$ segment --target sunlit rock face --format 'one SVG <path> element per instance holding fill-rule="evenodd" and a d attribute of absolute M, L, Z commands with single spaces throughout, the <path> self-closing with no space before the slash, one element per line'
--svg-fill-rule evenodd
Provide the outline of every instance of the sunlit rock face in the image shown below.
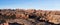
<path fill-rule="evenodd" d="M 49 21 L 50 22 L 57 24 L 60 24 L 60 15 L 51 15 L 48 17 L 47 18 Z"/>
<path fill-rule="evenodd" d="M 22 9 L 10 10 L 12 9 L 2 9 L 4 10 L 0 10 L 0 18 L 0 22 L 3 22 L 1 20 L 4 20 L 5 22 L 1 24 L 6 24 L 14 22 L 13 23 L 15 22 L 20 24 L 27 25 L 56 25 L 54 24 L 59 25 L 60 25 L 60 11 L 49 11 L 41 10 L 29 9 L 26 10 Z"/>

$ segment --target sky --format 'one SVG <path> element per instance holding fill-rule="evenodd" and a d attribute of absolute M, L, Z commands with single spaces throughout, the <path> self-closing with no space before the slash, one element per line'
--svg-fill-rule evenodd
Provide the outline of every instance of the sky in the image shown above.
<path fill-rule="evenodd" d="M 36 9 L 49 10 L 60 10 L 60 0 L 0 0 L 0 9 L 6 9 L 4 8 L 9 9 L 10 8 L 11 9 L 15 9 L 19 8 L 24 9 Z"/>

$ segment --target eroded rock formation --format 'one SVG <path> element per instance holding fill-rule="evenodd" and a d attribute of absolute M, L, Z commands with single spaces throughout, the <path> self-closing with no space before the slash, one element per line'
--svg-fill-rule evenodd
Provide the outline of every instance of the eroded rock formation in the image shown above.
<path fill-rule="evenodd" d="M 24 9 L 16 9 L 16 10 L 11 10 L 11 9 L 4 9 L 2 10 L 0 9 L 0 24 L 4 24 L 5 25 L 6 24 L 6 25 L 9 25 L 7 23 L 10 23 L 13 22 L 13 23 L 16 22 L 16 23 L 19 23 L 20 25 L 60 25 L 60 11 L 45 11 L 45 10 L 35 10 L 35 9 L 27 9 L 27 10 L 24 10 Z M 3 20 L 3 21 L 2 21 Z M 3 23 L 2 23 L 3 22 Z"/>

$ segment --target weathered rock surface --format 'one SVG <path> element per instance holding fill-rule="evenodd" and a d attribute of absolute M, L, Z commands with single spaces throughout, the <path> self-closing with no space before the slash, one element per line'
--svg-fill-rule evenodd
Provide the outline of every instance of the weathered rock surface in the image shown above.
<path fill-rule="evenodd" d="M 2 9 L 4 10 L 0 10 L 0 23 L 3 22 L 1 20 L 5 20 L 3 21 L 5 25 L 6 22 L 10 23 L 15 22 L 16 22 L 20 24 L 28 25 L 60 25 L 60 11 L 49 11 L 41 10 L 29 9 L 28 10 L 20 9 L 13 10 L 9 9 Z M 46 22 L 47 22 L 47 23 L 46 24 Z M 50 24 L 48 24 L 48 23 L 49 23 Z"/>

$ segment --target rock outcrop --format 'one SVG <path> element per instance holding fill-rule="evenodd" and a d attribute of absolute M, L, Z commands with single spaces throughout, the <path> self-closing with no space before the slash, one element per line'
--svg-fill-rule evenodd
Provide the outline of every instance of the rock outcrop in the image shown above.
<path fill-rule="evenodd" d="M 5 9 L 1 10 L 0 8 L 0 24 L 2 24 L 6 25 L 4 24 L 8 25 L 6 24 L 11 22 L 15 23 L 14 22 L 18 23 L 22 25 L 24 24 L 25 25 L 60 25 L 60 11 L 51 11 L 41 10 L 29 9 L 26 10 L 22 9 L 10 10 L 12 9 Z M 2 22 L 3 19 L 3 23 Z"/>

